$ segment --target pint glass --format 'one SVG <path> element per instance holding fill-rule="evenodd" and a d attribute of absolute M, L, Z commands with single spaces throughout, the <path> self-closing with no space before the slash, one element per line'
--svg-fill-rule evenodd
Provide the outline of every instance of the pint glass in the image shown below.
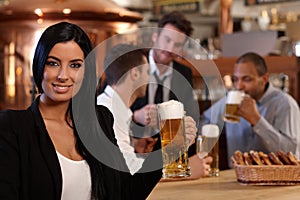
<path fill-rule="evenodd" d="M 172 100 L 159 104 L 158 105 L 158 113 L 160 133 L 161 138 L 163 161 L 163 178 L 187 177 L 191 175 L 188 160 L 187 148 L 185 140 L 184 120 L 184 111 L 183 104 L 177 101 Z"/>
<path fill-rule="evenodd" d="M 201 134 L 198 136 L 197 141 L 197 151 L 199 158 L 203 158 L 208 155 L 212 157 L 214 159 L 213 160 L 210 167 L 211 167 L 209 171 L 209 176 L 219 176 L 219 146 L 218 142 L 219 136 L 219 129 L 217 125 L 211 124 L 207 124 L 202 127 Z"/>
<path fill-rule="evenodd" d="M 226 102 L 224 117 L 224 121 L 235 123 L 237 123 L 240 121 L 240 117 L 238 113 L 239 107 L 239 105 L 243 99 L 244 93 L 243 91 L 236 90 L 232 90 L 228 92 Z"/>

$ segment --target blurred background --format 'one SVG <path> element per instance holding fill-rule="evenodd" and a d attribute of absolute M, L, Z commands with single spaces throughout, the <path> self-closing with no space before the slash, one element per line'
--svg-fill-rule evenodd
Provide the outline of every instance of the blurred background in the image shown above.
<path fill-rule="evenodd" d="M 114 35 L 133 32 L 140 28 L 155 27 L 158 19 L 165 13 L 174 10 L 182 11 L 193 23 L 194 31 L 192 37 L 195 41 L 185 48 L 185 57 L 195 61 L 194 64 L 207 69 L 212 63 L 216 63 L 222 77 L 223 83 L 208 73 L 200 74 L 194 69 L 195 96 L 204 108 L 223 95 L 220 85 L 231 86 L 229 72 L 236 57 L 247 51 L 255 51 L 267 57 L 267 62 L 271 67 L 272 76 L 270 80 L 279 87 L 288 92 L 299 102 L 299 72 L 298 57 L 300 53 L 300 24 L 299 20 L 300 8 L 300 1 L 293 0 L 154 0 L 12 0 L 0 0 L 0 109 L 12 108 L 17 109 L 27 108 L 36 94 L 31 71 L 31 62 L 36 43 L 43 30 L 51 24 L 65 20 L 78 24 L 86 31 L 95 46 Z M 151 38 L 146 35 L 141 40 L 133 34 L 127 34 L 119 38 L 114 39 L 134 43 L 138 42 L 149 43 Z M 216 89 L 209 94 L 204 79 L 212 84 L 216 84 Z M 107 47 L 114 45 L 116 41 L 112 40 Z"/>

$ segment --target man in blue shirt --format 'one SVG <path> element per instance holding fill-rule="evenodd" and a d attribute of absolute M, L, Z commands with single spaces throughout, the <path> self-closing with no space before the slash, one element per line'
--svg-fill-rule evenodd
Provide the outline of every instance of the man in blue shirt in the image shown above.
<path fill-rule="evenodd" d="M 233 69 L 232 80 L 234 88 L 245 92 L 245 96 L 239 107 L 239 114 L 241 118 L 239 123 L 233 123 L 225 122 L 225 129 L 226 133 L 228 162 L 231 163 L 230 158 L 233 154 L 235 150 L 239 150 L 243 152 L 252 150 L 261 151 L 266 153 L 281 150 L 286 152 L 290 151 L 299 156 L 300 154 L 300 122 L 299 124 L 300 114 L 299 107 L 296 101 L 288 94 L 272 86 L 268 81 L 269 76 L 267 71 L 267 67 L 263 58 L 255 53 L 249 52 L 238 58 Z M 223 118 L 224 110 L 226 101 L 226 97 L 224 97 L 203 113 L 201 121 L 201 125 L 209 123 L 218 124 L 221 130 L 224 123 Z"/>

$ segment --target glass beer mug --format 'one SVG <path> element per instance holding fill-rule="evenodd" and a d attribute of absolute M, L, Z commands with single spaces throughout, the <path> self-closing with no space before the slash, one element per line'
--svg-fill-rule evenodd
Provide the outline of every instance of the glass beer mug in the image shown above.
<path fill-rule="evenodd" d="M 197 138 L 197 152 L 198 156 L 202 159 L 208 155 L 212 157 L 213 159 L 212 163 L 210 165 L 209 176 L 219 176 L 220 171 L 219 168 L 219 141 L 218 143 L 220 133 L 219 128 L 217 125 L 211 124 L 207 124 L 202 127 L 201 133 Z"/>
<path fill-rule="evenodd" d="M 245 94 L 243 91 L 235 90 L 230 90 L 227 95 L 225 110 L 224 117 L 224 121 L 230 122 L 233 123 L 237 123 L 240 121 L 240 117 L 238 113 L 240 103 L 241 103 Z"/>
<path fill-rule="evenodd" d="M 163 178 L 187 177 L 191 175 L 190 168 L 188 161 L 187 147 L 185 140 L 184 117 L 184 111 L 183 104 L 177 101 L 171 100 L 170 101 L 158 104 L 158 115 L 160 132 L 162 148 L 163 162 Z"/>

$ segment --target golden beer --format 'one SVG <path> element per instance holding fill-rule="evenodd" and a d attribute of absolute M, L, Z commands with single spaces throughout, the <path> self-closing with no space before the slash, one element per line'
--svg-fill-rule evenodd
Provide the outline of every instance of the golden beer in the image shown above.
<path fill-rule="evenodd" d="M 161 122 L 160 122 L 162 126 L 160 134 L 161 134 L 162 147 L 164 147 L 169 144 L 172 140 L 177 134 L 180 130 L 179 130 L 181 123 L 181 119 L 169 119 L 165 120 L 161 120 Z"/>
<path fill-rule="evenodd" d="M 226 104 L 225 109 L 224 120 L 230 122 L 234 123 L 238 123 L 240 121 L 240 117 L 238 113 L 239 109 L 239 104 Z"/>
<path fill-rule="evenodd" d="M 158 111 L 160 132 L 162 148 L 163 164 L 163 178 L 186 177 L 191 175 L 188 160 L 187 149 L 185 141 L 185 136 L 184 123 L 183 119 L 184 115 L 183 104 L 177 101 L 172 100 L 158 105 Z"/>
<path fill-rule="evenodd" d="M 199 137 L 198 135 L 197 146 L 197 151 L 200 155 L 198 156 L 201 158 L 203 158 L 207 156 L 211 156 L 213 159 L 212 164 L 211 162 L 210 167 L 209 176 L 219 176 L 219 146 L 218 137 L 208 137 L 200 135 Z"/>
<path fill-rule="evenodd" d="M 202 127 L 202 135 L 199 135 L 197 139 L 197 151 L 199 158 L 203 158 L 207 156 L 212 156 L 213 160 L 210 166 L 209 176 L 219 176 L 219 142 L 218 144 L 219 136 L 219 129 L 217 125 L 211 124 L 207 124 Z"/>
<path fill-rule="evenodd" d="M 209 153 L 209 154 L 207 155 L 212 156 L 213 160 L 211 164 L 211 167 L 209 173 L 210 176 L 219 176 L 219 144 L 218 139 L 217 141 L 210 152 Z M 211 139 L 210 137 L 209 139 Z"/>
<path fill-rule="evenodd" d="M 226 102 L 224 116 L 224 121 L 230 122 L 233 123 L 237 123 L 240 121 L 240 117 L 238 113 L 239 109 L 239 105 L 243 99 L 244 93 L 243 91 L 236 90 L 232 90 L 228 92 Z"/>
<path fill-rule="evenodd" d="M 182 119 L 167 119 L 160 122 L 162 126 L 160 134 L 161 134 L 162 150 L 163 158 L 164 162 L 163 175 L 165 178 L 176 177 L 185 177 L 190 175 L 190 168 L 188 162 L 188 156 L 186 150 L 185 144 L 185 140 L 181 140 L 184 136 L 184 132 L 183 121 Z"/>

